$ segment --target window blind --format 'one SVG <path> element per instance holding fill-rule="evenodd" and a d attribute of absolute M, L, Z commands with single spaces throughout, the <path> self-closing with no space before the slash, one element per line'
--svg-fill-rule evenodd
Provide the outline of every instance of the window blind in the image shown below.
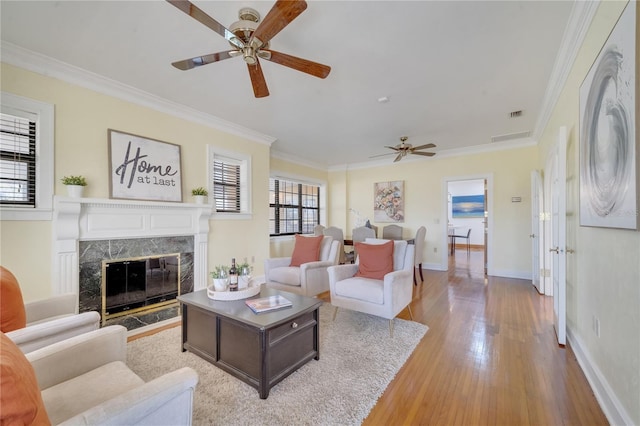
<path fill-rule="evenodd" d="M 241 197 L 240 191 L 241 187 L 241 170 L 240 165 L 215 160 L 213 173 L 214 185 L 214 198 L 217 212 L 223 212 L 240 213 L 241 209 L 240 201 Z"/>
<path fill-rule="evenodd" d="M 21 117 L 0 113 L 0 204 L 21 205 L 35 207 L 36 191 L 36 122 Z"/>

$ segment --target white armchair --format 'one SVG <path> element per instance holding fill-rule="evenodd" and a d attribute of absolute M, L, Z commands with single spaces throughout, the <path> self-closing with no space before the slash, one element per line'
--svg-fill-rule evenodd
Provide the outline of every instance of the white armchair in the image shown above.
<path fill-rule="evenodd" d="M 290 292 L 307 296 L 313 296 L 329 290 L 329 281 L 327 273 L 327 267 L 338 264 L 340 243 L 329 236 L 324 236 L 320 245 L 320 253 L 318 261 L 303 263 L 299 266 L 290 266 L 292 257 L 285 257 L 265 259 L 264 264 L 265 280 L 267 287 Z"/>
<path fill-rule="evenodd" d="M 16 320 L 4 333 L 25 353 L 30 352 L 56 342 L 81 334 L 98 329 L 100 325 L 100 315 L 96 312 L 89 312 L 76 314 L 77 294 L 65 294 L 27 303 L 23 303 L 21 291 L 16 277 L 6 268 L 0 266 L 0 273 L 2 300 L 2 314 L 5 319 L 10 320 L 6 317 L 19 317 L 23 320 Z M 26 327 L 24 325 L 26 315 Z M 21 325 L 16 326 L 21 321 Z"/>
<path fill-rule="evenodd" d="M 409 305 L 413 296 L 412 274 L 414 263 L 414 247 L 403 240 L 394 240 L 393 271 L 386 274 L 382 280 L 356 276 L 359 266 L 360 258 L 356 259 L 356 264 L 335 265 L 328 268 L 331 302 L 335 308 L 334 315 L 335 319 L 338 308 L 343 308 L 357 311 L 389 319 L 390 335 L 393 336 L 393 319 L 405 308 L 409 308 L 409 313 L 412 319 L 412 313 Z M 379 239 L 367 238 L 364 243 L 371 244 L 380 244 L 389 241 Z"/>
<path fill-rule="evenodd" d="M 126 328 L 114 325 L 68 339 L 26 354 L 27 359 L 33 366 L 46 411 L 52 424 L 79 425 L 161 425 L 190 425 L 192 421 L 193 395 L 199 377 L 193 369 L 185 367 L 159 377 L 146 383 L 126 366 Z"/>

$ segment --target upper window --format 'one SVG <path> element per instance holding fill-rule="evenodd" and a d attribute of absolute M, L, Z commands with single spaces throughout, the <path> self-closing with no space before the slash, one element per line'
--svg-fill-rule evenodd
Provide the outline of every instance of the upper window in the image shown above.
<path fill-rule="evenodd" d="M 320 186 L 316 185 L 280 179 L 270 177 L 269 196 L 270 207 L 269 228 L 270 236 L 287 235 L 302 233 L 313 233 L 315 225 L 320 224 Z"/>
<path fill-rule="evenodd" d="M 0 119 L 0 206 L 3 220 L 46 220 L 52 218 L 53 190 L 53 106 L 44 103 L 2 92 Z"/>
<path fill-rule="evenodd" d="M 209 146 L 209 168 L 210 172 L 209 185 L 210 192 L 213 196 L 213 203 L 216 210 L 216 217 L 229 218 L 247 218 L 251 213 L 251 157 L 243 154 L 225 151 Z"/>

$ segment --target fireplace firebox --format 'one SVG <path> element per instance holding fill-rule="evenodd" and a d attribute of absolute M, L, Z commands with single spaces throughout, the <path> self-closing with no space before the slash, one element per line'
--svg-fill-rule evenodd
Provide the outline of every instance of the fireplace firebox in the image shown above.
<path fill-rule="evenodd" d="M 180 292 L 180 253 L 162 255 L 109 260 L 102 260 L 102 321 L 104 325 L 108 319 L 143 311 L 148 312 L 165 308 L 170 305 L 177 305 L 176 299 Z"/>

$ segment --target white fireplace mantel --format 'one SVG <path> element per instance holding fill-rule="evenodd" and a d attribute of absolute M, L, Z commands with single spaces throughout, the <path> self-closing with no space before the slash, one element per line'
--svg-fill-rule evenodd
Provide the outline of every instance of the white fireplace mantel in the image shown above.
<path fill-rule="evenodd" d="M 207 276 L 207 266 L 209 222 L 212 212 L 212 206 L 207 204 L 198 204 L 163 202 L 121 200 L 90 198 L 76 198 L 58 196 L 54 198 L 53 243 L 53 266 L 54 282 L 52 290 L 54 294 L 79 293 L 79 241 L 124 238 L 141 238 L 194 235 L 194 282 L 195 290 L 204 288 Z"/>

